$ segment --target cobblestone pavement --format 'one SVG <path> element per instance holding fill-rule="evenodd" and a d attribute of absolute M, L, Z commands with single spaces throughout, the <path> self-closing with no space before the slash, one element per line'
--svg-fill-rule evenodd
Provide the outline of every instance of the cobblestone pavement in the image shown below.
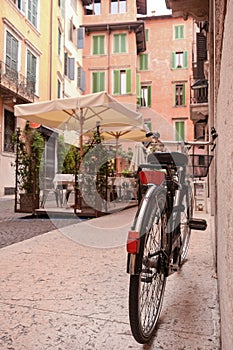
<path fill-rule="evenodd" d="M 217 292 L 217 282 L 213 265 L 210 225 L 206 233 L 193 231 L 188 258 L 181 271 L 169 277 L 158 330 L 150 344 L 143 346 L 136 343 L 131 334 L 128 318 L 128 290 L 129 276 L 125 273 L 126 263 L 125 240 L 135 212 L 135 208 L 118 213 L 84 222 L 40 235 L 0 249 L 0 350 L 114 350 L 136 349 L 147 350 L 219 350 L 219 318 Z M 30 224 L 33 231 L 37 223 Z M 9 220 L 5 222 L 7 227 L 11 220 L 9 214 Z"/>
<path fill-rule="evenodd" d="M 51 220 L 48 218 L 37 218 L 27 214 L 17 213 L 14 212 L 14 200 L 12 196 L 0 198 L 0 248 L 9 245 L 28 239 L 33 237 L 53 230 L 58 228 L 73 224 L 78 221 L 81 221 L 78 219 L 64 219 L 54 218 Z"/>

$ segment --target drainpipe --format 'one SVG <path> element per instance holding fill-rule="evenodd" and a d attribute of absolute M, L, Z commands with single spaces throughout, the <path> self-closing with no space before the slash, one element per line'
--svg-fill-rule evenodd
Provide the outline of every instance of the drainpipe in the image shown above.
<path fill-rule="evenodd" d="M 53 30 L 53 0 L 51 0 L 50 5 L 50 45 L 50 72 L 49 79 L 50 77 L 49 88 L 49 98 L 51 101 L 52 97 L 52 53 L 53 55 L 52 48 Z"/>
<path fill-rule="evenodd" d="M 108 38 L 108 92 L 110 95 L 110 34 L 111 34 L 110 32 L 109 25 L 107 26 Z"/>

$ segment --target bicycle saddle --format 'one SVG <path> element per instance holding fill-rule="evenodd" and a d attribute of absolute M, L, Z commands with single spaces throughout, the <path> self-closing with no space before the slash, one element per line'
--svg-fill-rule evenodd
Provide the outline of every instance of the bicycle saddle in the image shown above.
<path fill-rule="evenodd" d="M 185 154 L 178 152 L 156 152 L 148 155 L 148 162 L 152 164 L 169 165 L 178 166 L 176 167 L 186 166 L 188 162 L 188 158 Z"/>

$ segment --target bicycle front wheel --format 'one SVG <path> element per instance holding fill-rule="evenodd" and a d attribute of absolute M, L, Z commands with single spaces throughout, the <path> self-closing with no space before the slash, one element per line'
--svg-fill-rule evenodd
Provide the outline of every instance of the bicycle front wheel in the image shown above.
<path fill-rule="evenodd" d="M 142 344 L 148 342 L 151 338 L 155 330 L 160 313 L 164 294 L 167 274 L 165 267 L 165 253 L 168 249 L 167 244 L 166 226 L 167 222 L 166 209 L 166 197 L 165 192 L 158 188 L 154 188 L 149 190 L 143 202 L 138 217 L 143 218 L 140 224 L 141 246 L 140 251 L 141 267 L 139 275 L 130 275 L 129 302 L 129 314 L 132 333 L 136 341 Z"/>

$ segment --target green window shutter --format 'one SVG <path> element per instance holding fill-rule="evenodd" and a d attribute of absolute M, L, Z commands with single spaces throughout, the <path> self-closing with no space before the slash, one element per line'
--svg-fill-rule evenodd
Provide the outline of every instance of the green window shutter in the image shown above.
<path fill-rule="evenodd" d="M 176 106 L 176 86 L 178 85 L 174 84 L 174 106 Z"/>
<path fill-rule="evenodd" d="M 114 34 L 114 53 L 119 53 L 119 35 L 118 34 Z"/>
<path fill-rule="evenodd" d="M 172 69 L 175 69 L 176 67 L 176 52 L 172 52 Z"/>
<path fill-rule="evenodd" d="M 140 78 L 140 74 L 136 74 L 136 92 L 137 98 L 140 98 L 141 96 L 141 87 Z"/>
<path fill-rule="evenodd" d="M 105 91 L 105 72 L 99 72 L 99 88 L 98 92 Z"/>
<path fill-rule="evenodd" d="M 98 92 L 104 91 L 105 89 L 105 73 L 103 72 L 93 72 L 92 75 L 92 91 L 93 93 Z"/>
<path fill-rule="evenodd" d="M 126 34 L 122 34 L 121 37 L 121 52 L 124 53 L 126 52 Z"/>
<path fill-rule="evenodd" d="M 113 94 L 120 94 L 120 70 L 115 70 L 113 71 L 114 83 L 113 90 Z"/>
<path fill-rule="evenodd" d="M 126 93 L 131 93 L 132 91 L 132 73 L 130 69 L 129 69 L 127 70 L 126 71 Z"/>
<path fill-rule="evenodd" d="M 93 54 L 95 54 L 93 55 L 98 54 L 98 37 L 97 36 L 93 36 Z"/>
<path fill-rule="evenodd" d="M 184 25 L 181 25 L 180 28 L 180 38 L 183 39 L 184 37 Z"/>
<path fill-rule="evenodd" d="M 104 36 L 93 36 L 93 55 L 102 54 L 104 54 Z"/>
<path fill-rule="evenodd" d="M 148 86 L 148 107 L 151 107 L 152 99 L 152 87 L 150 86 Z"/>
<path fill-rule="evenodd" d="M 114 53 L 125 53 L 126 51 L 126 34 L 114 34 Z"/>
<path fill-rule="evenodd" d="M 148 70 L 148 54 L 141 54 L 140 57 L 140 70 Z"/>
<path fill-rule="evenodd" d="M 104 36 L 99 36 L 99 54 L 104 54 Z"/>
<path fill-rule="evenodd" d="M 149 29 L 146 29 L 145 34 L 146 42 L 150 41 L 149 40 Z"/>
<path fill-rule="evenodd" d="M 179 26 L 175 26 L 174 29 L 174 38 L 177 39 L 183 39 L 184 37 L 184 25 L 177 25 Z"/>
<path fill-rule="evenodd" d="M 185 125 L 183 121 L 179 121 L 181 122 L 176 122 L 175 125 L 176 136 L 174 137 L 176 137 L 176 141 L 183 141 L 185 138 Z"/>
<path fill-rule="evenodd" d="M 183 84 L 183 105 L 186 105 L 186 84 Z"/>
<path fill-rule="evenodd" d="M 92 91 L 93 93 L 97 92 L 97 81 L 98 77 L 97 74 L 99 74 L 95 72 L 93 73 L 92 74 Z"/>
<path fill-rule="evenodd" d="M 188 52 L 186 51 L 184 51 L 184 68 L 188 68 Z"/>

